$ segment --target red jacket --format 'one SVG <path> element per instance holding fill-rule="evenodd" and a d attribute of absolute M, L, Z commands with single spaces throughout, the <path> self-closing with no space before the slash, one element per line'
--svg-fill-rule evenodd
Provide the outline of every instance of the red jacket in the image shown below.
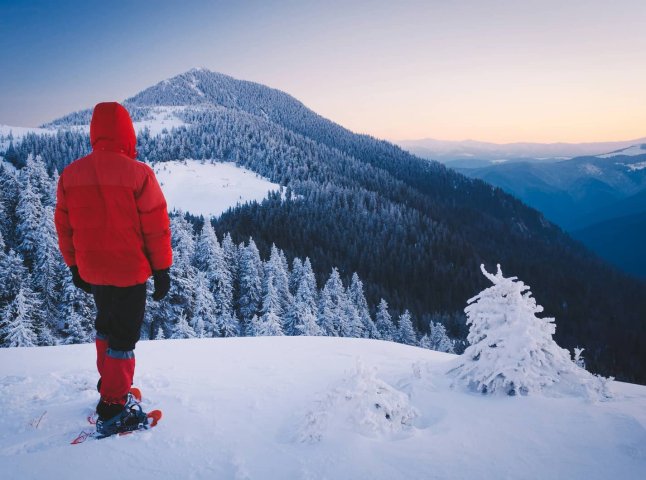
<path fill-rule="evenodd" d="M 98 103 L 94 110 L 90 127 L 90 136 L 93 152 L 73 162 L 64 169 L 59 179 L 55 220 L 60 249 L 67 266 L 77 265 L 81 277 L 91 284 L 123 287 L 143 283 L 150 277 L 151 271 L 168 268 L 172 263 L 169 221 L 166 202 L 153 171 L 148 165 L 135 160 L 136 137 L 132 122 L 126 109 L 118 103 Z"/>

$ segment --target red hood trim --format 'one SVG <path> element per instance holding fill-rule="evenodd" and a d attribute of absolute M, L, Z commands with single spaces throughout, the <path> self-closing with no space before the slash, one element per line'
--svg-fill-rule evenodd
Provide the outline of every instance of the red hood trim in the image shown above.
<path fill-rule="evenodd" d="M 94 109 L 90 126 L 90 139 L 93 150 L 104 150 L 121 152 L 134 159 L 136 158 L 136 137 L 132 121 L 128 112 L 123 106 L 116 102 L 104 102 L 96 105 Z"/>

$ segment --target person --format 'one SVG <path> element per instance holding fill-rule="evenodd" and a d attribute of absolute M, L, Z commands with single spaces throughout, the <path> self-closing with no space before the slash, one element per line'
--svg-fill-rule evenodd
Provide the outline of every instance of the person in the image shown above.
<path fill-rule="evenodd" d="M 159 301 L 168 293 L 170 286 L 170 269 L 172 262 L 169 220 L 166 201 L 153 171 L 149 166 L 136 160 L 136 136 L 129 112 L 117 102 L 105 102 L 95 105 L 90 126 L 92 153 L 73 162 L 63 170 L 58 181 L 55 221 L 60 251 L 70 271 L 75 286 L 93 295 L 97 310 L 96 321 L 96 363 L 100 378 L 97 386 L 101 397 L 96 409 L 98 415 L 97 428 L 101 425 L 121 425 L 138 422 L 129 408 L 129 392 L 132 385 L 135 367 L 135 346 L 140 337 L 146 302 L 146 282 L 152 273 L 154 281 L 153 299 Z"/>

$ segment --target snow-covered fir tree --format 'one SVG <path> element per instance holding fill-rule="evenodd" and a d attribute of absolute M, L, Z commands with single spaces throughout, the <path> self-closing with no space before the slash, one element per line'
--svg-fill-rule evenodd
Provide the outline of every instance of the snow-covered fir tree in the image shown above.
<path fill-rule="evenodd" d="M 333 268 L 329 278 L 325 284 L 320 296 L 319 305 L 319 324 L 324 335 L 331 336 L 339 336 L 348 331 L 346 315 L 346 301 L 345 290 L 337 268 Z"/>
<path fill-rule="evenodd" d="M 397 336 L 397 341 L 404 344 L 411 345 L 415 345 L 418 343 L 416 334 L 413 327 L 411 313 L 407 310 L 400 315 Z"/>
<path fill-rule="evenodd" d="M 289 290 L 289 271 L 287 261 L 283 252 L 279 250 L 276 246 L 272 244 L 270 256 L 265 268 L 265 275 L 272 274 L 274 288 L 279 299 L 281 312 L 286 312 L 292 302 L 292 296 Z"/>
<path fill-rule="evenodd" d="M 40 226 L 43 221 L 44 216 L 43 207 L 41 200 L 35 188 L 31 183 L 29 177 L 25 176 L 24 182 L 21 182 L 21 187 L 16 213 L 18 223 L 17 232 L 20 252 L 29 266 L 33 265 L 35 258 L 36 250 L 40 241 Z"/>
<path fill-rule="evenodd" d="M 61 298 L 64 279 L 69 277 L 69 272 L 58 251 L 57 238 L 54 223 L 54 212 L 52 206 L 46 206 L 43 211 L 42 223 L 38 227 L 37 234 L 40 239 L 39 243 L 35 246 L 34 257 L 34 287 L 40 296 L 49 328 L 54 331 L 60 328 L 65 319 L 59 318 Z"/>
<path fill-rule="evenodd" d="M 190 325 L 197 338 L 207 336 L 207 332 L 211 332 L 212 336 L 219 336 L 219 329 L 215 315 L 216 310 L 213 296 L 208 287 L 208 281 L 206 277 L 206 273 L 202 271 L 197 271 L 195 278 L 195 305 L 193 315 L 190 321 Z"/>
<path fill-rule="evenodd" d="M 0 277 L 3 281 L 0 281 L 0 308 L 13 300 L 22 286 L 24 280 L 29 273 L 20 254 L 10 249 L 8 253 L 0 252 Z"/>
<path fill-rule="evenodd" d="M 582 354 L 585 348 L 575 347 L 574 350 L 573 362 L 579 367 L 583 369 L 585 369 L 585 360 Z"/>
<path fill-rule="evenodd" d="M 182 339 L 195 338 L 196 334 L 188 323 L 186 315 L 182 313 L 177 319 L 177 322 L 173 329 L 170 339 Z"/>
<path fill-rule="evenodd" d="M 348 291 L 348 297 L 354 306 L 363 325 L 362 332 L 362 336 L 366 338 L 378 338 L 378 333 L 369 311 L 368 304 L 365 297 L 363 284 L 356 272 L 352 276 L 351 284 Z"/>
<path fill-rule="evenodd" d="M 382 298 L 377 308 L 375 324 L 379 337 L 378 338 L 383 340 L 392 341 L 396 340 L 397 331 L 395 326 L 393 323 L 392 318 L 388 310 L 388 305 L 385 299 Z"/>
<path fill-rule="evenodd" d="M 317 315 L 316 300 L 311 288 L 311 283 L 306 275 L 300 275 L 299 284 L 296 291 L 291 309 L 289 314 L 288 331 L 290 335 L 296 335 L 317 336 L 323 333 L 317 322 Z"/>
<path fill-rule="evenodd" d="M 560 381 L 562 374 L 572 371 L 573 365 L 568 351 L 558 346 L 552 337 L 555 331 L 554 318 L 541 318 L 536 315 L 544 310 L 533 298 L 529 287 L 515 277 L 504 277 L 499 264 L 495 275 L 490 273 L 481 265 L 482 274 L 494 284 L 467 301 L 468 305 L 465 309 L 469 331 L 468 340 L 470 344 L 459 359 L 459 364 L 453 371 L 457 380 L 482 393 L 503 392 L 510 395 L 525 394 L 538 391 Z"/>
<path fill-rule="evenodd" d="M 38 299 L 36 295 L 27 284 L 23 284 L 14 299 L 6 305 L 1 313 L 0 336 L 4 347 L 31 347 L 39 344 L 38 337 L 35 331 L 36 314 L 40 307 Z"/>
<path fill-rule="evenodd" d="M 289 276 L 289 287 L 291 294 L 295 295 L 300 284 L 303 273 L 303 263 L 299 257 L 295 257 L 292 262 L 292 269 Z"/>
<path fill-rule="evenodd" d="M 262 310 L 262 316 L 257 323 L 253 326 L 254 334 L 258 336 L 277 336 L 284 335 L 281 317 L 283 313 L 279 292 L 276 286 L 276 281 L 273 267 L 268 267 L 265 278 L 264 294 Z"/>
<path fill-rule="evenodd" d="M 254 241 L 250 237 L 248 245 L 240 251 L 239 276 L 239 309 L 242 322 L 245 329 L 249 326 L 253 316 L 260 313 L 262 298 L 262 271 L 263 267 L 259 252 Z"/>
<path fill-rule="evenodd" d="M 455 353 L 455 343 L 447 334 L 446 329 L 442 323 L 430 321 L 429 326 L 430 333 L 425 334 L 419 341 L 419 345 L 420 347 L 442 352 L 451 353 Z"/>

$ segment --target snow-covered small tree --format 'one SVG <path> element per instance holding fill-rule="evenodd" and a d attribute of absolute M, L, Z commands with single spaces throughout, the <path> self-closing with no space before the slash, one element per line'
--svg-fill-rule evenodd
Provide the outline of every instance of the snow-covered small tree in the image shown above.
<path fill-rule="evenodd" d="M 40 198 L 28 178 L 21 186 L 18 203 L 16 210 L 16 214 L 18 222 L 17 233 L 18 235 L 19 249 L 29 266 L 33 265 L 36 250 L 40 241 L 40 232 L 44 214 L 42 204 Z"/>
<path fill-rule="evenodd" d="M 288 326 L 290 335 L 297 335 L 314 336 L 321 335 L 322 331 L 317 322 L 315 297 L 310 290 L 310 283 L 305 276 L 301 276 L 298 288 L 297 289 L 292 306 L 288 315 Z"/>
<path fill-rule="evenodd" d="M 411 345 L 417 345 L 417 338 L 412 322 L 412 318 L 410 313 L 407 309 L 399 316 L 399 324 L 398 328 L 397 341 L 404 344 Z"/>
<path fill-rule="evenodd" d="M 363 284 L 356 272 L 352 276 L 351 284 L 348 290 L 348 297 L 354 306 L 363 325 L 362 332 L 362 336 L 365 338 L 379 338 L 379 336 L 374 323 L 370 315 L 368 305 L 365 297 Z"/>
<path fill-rule="evenodd" d="M 186 315 L 182 313 L 178 317 L 176 325 L 174 327 L 172 334 L 170 338 L 173 339 L 182 339 L 195 338 L 196 334 L 188 323 Z"/>
<path fill-rule="evenodd" d="M 260 334 L 258 333 L 261 329 L 261 325 L 259 317 L 257 315 L 253 315 L 253 316 L 248 325 L 245 334 L 247 336 L 260 336 Z"/>
<path fill-rule="evenodd" d="M 262 312 L 262 316 L 257 325 L 253 327 L 255 336 L 279 336 L 284 335 L 281 318 L 283 313 L 279 293 L 276 287 L 276 282 L 273 271 L 270 266 L 265 278 L 264 294 Z"/>
<path fill-rule="evenodd" d="M 262 262 L 255 242 L 250 237 L 248 245 L 240 250 L 239 273 L 239 298 L 238 302 L 240 315 L 244 329 L 249 326 L 252 318 L 260 312 L 262 297 Z"/>
<path fill-rule="evenodd" d="M 391 315 L 388 310 L 388 304 L 382 297 L 377 309 L 375 325 L 380 339 L 390 341 L 394 341 L 396 337 L 396 329 L 392 321 Z"/>
<path fill-rule="evenodd" d="M 430 349 L 442 352 L 451 353 L 455 353 L 455 343 L 448 335 L 445 327 L 442 323 L 430 321 L 429 325 L 430 333 L 429 339 L 430 345 Z"/>
<path fill-rule="evenodd" d="M 585 364 L 585 360 L 582 354 L 585 348 L 575 347 L 574 350 L 573 362 L 579 367 L 583 369 L 585 369 L 586 368 Z"/>
<path fill-rule="evenodd" d="M 163 329 L 159 326 L 155 335 L 154 340 L 164 340 L 165 338 L 164 334 Z"/>
<path fill-rule="evenodd" d="M 304 274 L 303 268 L 303 263 L 299 257 L 294 257 L 292 264 L 292 268 L 291 272 L 289 276 L 289 288 L 291 293 L 295 296 L 299 287 L 302 275 Z"/>
<path fill-rule="evenodd" d="M 333 268 L 329 278 L 324 287 L 320 295 L 319 314 L 319 324 L 324 335 L 331 336 L 342 336 L 348 329 L 346 324 L 345 309 L 345 290 L 341 279 L 337 269 Z"/>
<path fill-rule="evenodd" d="M 555 331 L 554 319 L 536 317 L 543 309 L 533 298 L 528 286 L 514 277 L 505 278 L 498 264 L 496 275 L 489 273 L 481 264 L 481 272 L 494 284 L 469 300 L 465 311 L 470 329 L 467 339 L 470 345 L 459 358 L 458 366 L 452 370 L 457 380 L 482 393 L 504 392 L 511 395 L 535 392 L 560 381 L 560 376 L 574 367 L 568 351 L 558 346 L 552 337 Z"/>
<path fill-rule="evenodd" d="M 29 347 L 36 346 L 38 342 L 37 334 L 34 330 L 34 319 L 35 311 L 39 306 L 35 295 L 27 285 L 23 285 L 18 292 L 16 296 L 4 309 L 1 313 L 1 321 L 2 329 L 0 335 L 3 340 L 3 347 Z"/>

